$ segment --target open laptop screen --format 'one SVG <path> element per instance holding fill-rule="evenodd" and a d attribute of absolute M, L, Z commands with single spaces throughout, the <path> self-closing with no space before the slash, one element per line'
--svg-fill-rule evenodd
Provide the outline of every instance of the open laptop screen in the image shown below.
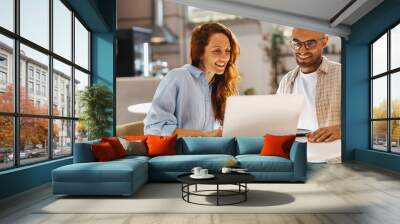
<path fill-rule="evenodd" d="M 297 95 L 254 95 L 250 96 L 233 96 L 228 98 L 226 106 L 223 128 L 223 136 L 235 137 L 238 136 L 262 136 L 266 134 L 283 135 L 296 134 L 297 125 L 303 104 L 303 96 Z"/>

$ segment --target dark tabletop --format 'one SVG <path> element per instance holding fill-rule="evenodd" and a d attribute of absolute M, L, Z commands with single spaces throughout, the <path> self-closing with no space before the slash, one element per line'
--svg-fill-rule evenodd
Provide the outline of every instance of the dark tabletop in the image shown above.
<path fill-rule="evenodd" d="M 216 177 L 209 179 L 194 179 L 189 176 L 193 173 L 188 173 L 186 174 L 178 175 L 177 180 L 183 183 L 190 184 L 227 184 L 244 183 L 251 182 L 255 180 L 255 178 L 253 175 L 246 173 L 229 173 L 225 174 L 219 173 L 211 173 Z"/>

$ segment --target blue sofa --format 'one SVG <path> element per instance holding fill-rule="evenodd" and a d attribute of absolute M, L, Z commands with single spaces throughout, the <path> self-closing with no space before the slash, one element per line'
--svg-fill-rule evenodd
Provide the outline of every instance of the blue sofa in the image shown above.
<path fill-rule="evenodd" d="M 75 163 L 52 170 L 52 185 L 54 194 L 82 195 L 132 195 L 146 182 L 175 181 L 178 175 L 189 172 L 194 167 L 199 166 L 208 169 L 212 172 L 218 172 L 230 160 L 234 158 L 242 168 L 247 168 L 249 172 L 255 176 L 256 181 L 267 182 L 283 181 L 288 182 L 304 182 L 306 178 L 307 159 L 306 150 L 306 143 L 294 142 L 290 152 L 290 159 L 273 156 L 258 156 L 263 145 L 263 137 L 240 137 L 234 138 L 222 137 L 218 138 L 212 137 L 187 137 L 177 140 L 177 155 L 152 157 L 140 156 L 128 156 L 121 159 L 105 162 L 96 162 L 89 146 L 100 141 L 94 141 L 76 144 L 73 159 Z"/>

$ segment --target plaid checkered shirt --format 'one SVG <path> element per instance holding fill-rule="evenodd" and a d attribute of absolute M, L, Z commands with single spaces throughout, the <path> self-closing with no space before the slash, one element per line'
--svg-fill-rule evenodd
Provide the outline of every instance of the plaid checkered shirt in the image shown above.
<path fill-rule="evenodd" d="M 319 67 L 316 71 L 317 75 L 316 94 L 315 102 L 318 125 L 319 128 L 341 124 L 341 65 L 342 64 L 330 61 L 325 57 L 323 57 L 323 61 Z M 284 76 L 280 82 L 277 94 L 291 94 L 293 90 L 294 83 L 298 75 L 300 70 L 299 65 L 297 67 Z"/>

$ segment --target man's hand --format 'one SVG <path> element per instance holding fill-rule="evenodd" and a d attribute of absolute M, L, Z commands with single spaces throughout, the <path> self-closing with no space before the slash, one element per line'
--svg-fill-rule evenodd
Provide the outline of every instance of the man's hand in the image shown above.
<path fill-rule="evenodd" d="M 341 138 L 341 129 L 340 125 L 334 125 L 336 126 L 331 126 L 317 129 L 317 130 L 313 132 L 306 135 L 308 139 L 309 142 L 317 143 L 320 142 L 331 142 L 333 141 Z"/>

